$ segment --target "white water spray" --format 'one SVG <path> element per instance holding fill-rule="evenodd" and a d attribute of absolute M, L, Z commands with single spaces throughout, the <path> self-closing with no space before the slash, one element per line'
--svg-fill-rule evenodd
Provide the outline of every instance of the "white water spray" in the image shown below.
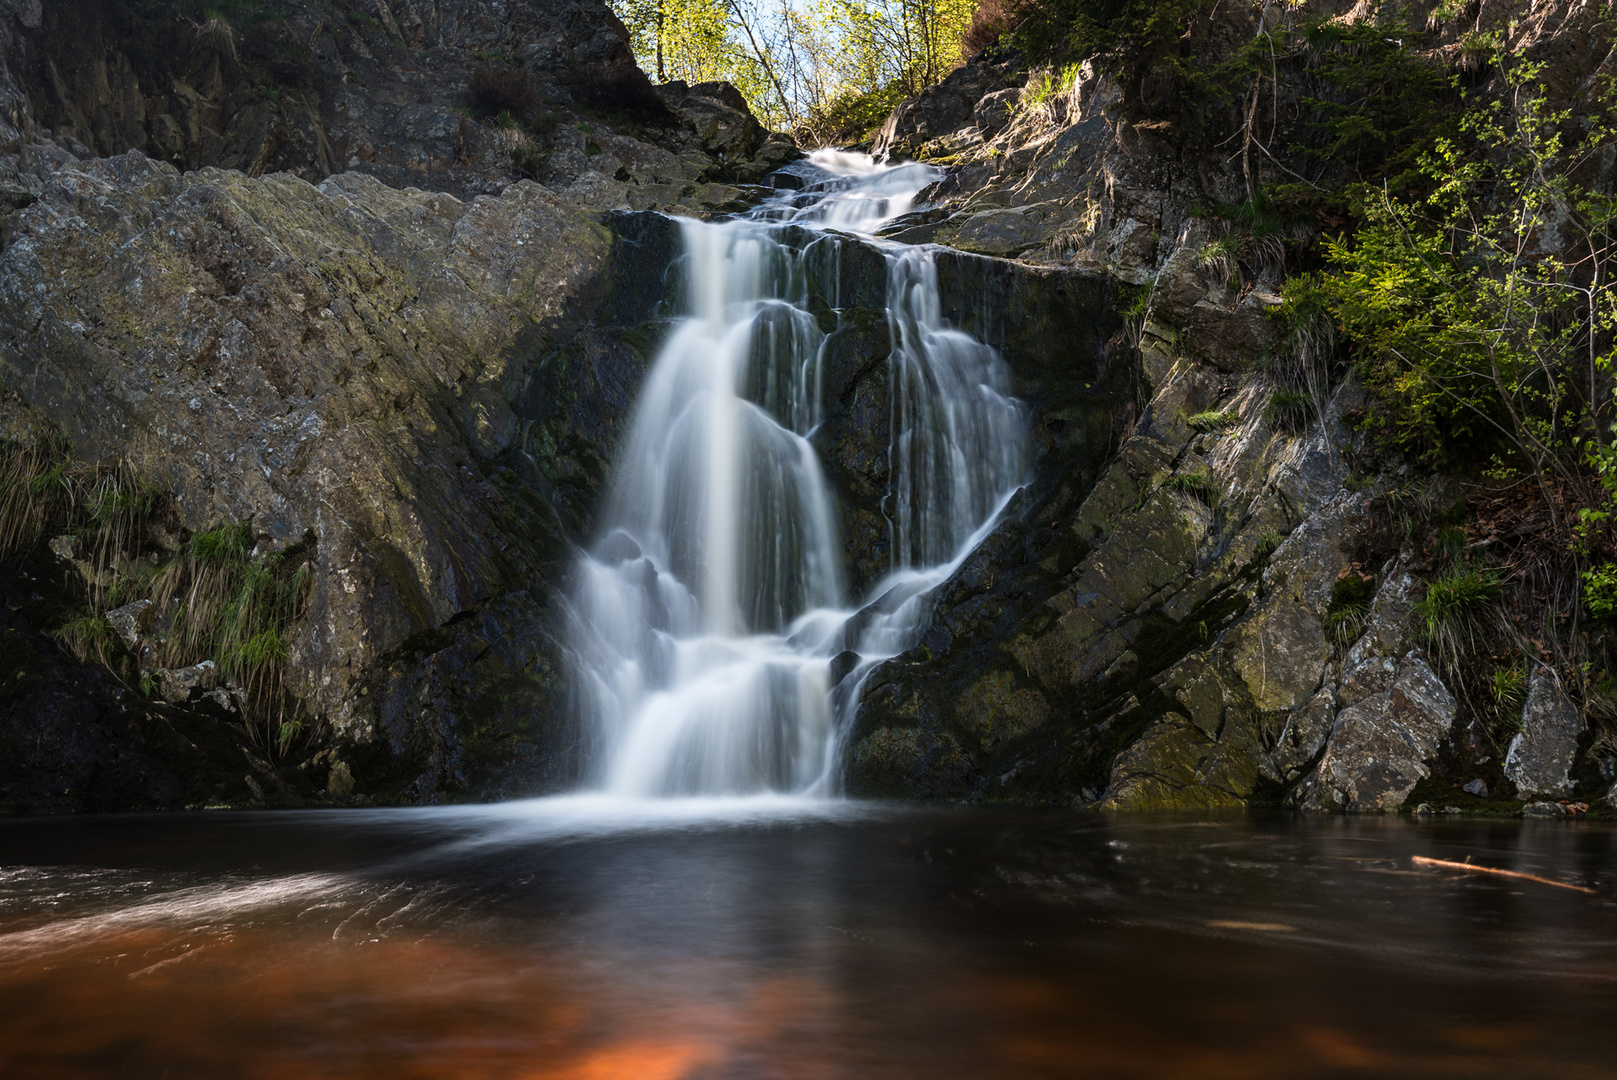
<path fill-rule="evenodd" d="M 859 654 L 850 679 L 910 646 L 928 612 L 928 596 L 980 539 L 1024 477 L 1027 439 L 1025 411 L 1009 395 L 1009 372 L 996 351 L 947 326 L 941 316 L 935 268 L 927 250 L 889 245 L 888 318 L 893 337 L 889 512 L 895 565 L 857 621 L 846 597 L 836 503 L 809 439 L 822 416 L 820 370 L 825 333 L 808 307 L 811 267 L 804 251 L 776 238 L 782 222 L 868 235 L 909 210 L 937 170 L 916 163 L 881 169 L 862 156 L 821 152 L 804 171 L 815 181 L 805 192 L 771 202 L 748 217 L 714 224 L 682 219 L 687 309 L 658 354 L 640 399 L 605 517 L 606 531 L 578 568 L 573 641 L 575 675 L 595 744 L 590 781 L 612 795 L 636 797 L 785 793 L 830 794 L 835 786 L 838 720 L 833 705 L 832 661 L 847 648 Z M 856 242 L 828 234 L 817 242 Z"/>

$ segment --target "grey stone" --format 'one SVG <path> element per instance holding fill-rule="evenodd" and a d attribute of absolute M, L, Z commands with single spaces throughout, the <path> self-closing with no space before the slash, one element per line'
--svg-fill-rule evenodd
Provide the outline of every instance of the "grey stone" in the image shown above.
<path fill-rule="evenodd" d="M 1473 795 L 1484 798 L 1488 797 L 1489 793 L 1489 788 L 1484 780 L 1478 778 L 1470 781 L 1463 785 L 1462 790 Z"/>
<path fill-rule="evenodd" d="M 1349 669 L 1371 657 L 1400 655 L 1407 650 L 1409 616 L 1414 604 L 1415 579 L 1404 570 L 1392 575 L 1376 592 L 1366 618 L 1364 632 L 1349 651 L 1347 662 Z"/>
<path fill-rule="evenodd" d="M 1584 728 L 1582 716 L 1563 693 L 1553 671 L 1539 666 L 1531 677 L 1527 699 L 1523 709 L 1521 731 L 1511 742 L 1504 765 L 1504 773 L 1522 796 L 1537 794 L 1561 795 L 1570 793 L 1573 786 L 1569 776 L 1579 737 Z"/>
<path fill-rule="evenodd" d="M 1419 780 L 1430 774 L 1427 764 L 1451 727 L 1456 710 L 1455 699 L 1419 654 L 1411 651 L 1400 663 L 1398 677 L 1392 687 L 1342 711 L 1337 718 L 1324 756 L 1314 774 L 1299 788 L 1300 803 L 1307 809 L 1384 810 L 1400 807 Z"/>
<path fill-rule="evenodd" d="M 220 674 L 217 664 L 211 660 L 205 660 L 197 664 L 178 669 L 162 669 L 157 672 L 160 692 L 165 700 L 171 703 L 179 703 L 188 700 L 194 691 L 206 692 L 219 686 Z"/>
<path fill-rule="evenodd" d="M 977 127 L 985 138 L 991 138 L 1010 125 L 1021 94 L 1020 88 L 1011 88 L 987 94 L 979 100 L 973 112 L 973 117 Z"/>
<path fill-rule="evenodd" d="M 129 648 L 134 649 L 142 635 L 141 619 L 143 615 L 151 605 L 151 600 L 142 599 L 107 612 L 107 619 L 123 639 Z"/>
<path fill-rule="evenodd" d="M 1565 811 L 1559 804 L 1545 801 L 1527 803 L 1522 810 L 1523 817 L 1562 818 L 1567 816 Z"/>
<path fill-rule="evenodd" d="M 1369 697 L 1390 689 L 1396 678 L 1398 670 L 1398 660 L 1393 656 L 1371 656 L 1355 664 L 1350 661 L 1338 691 L 1342 706 L 1351 706 Z"/>

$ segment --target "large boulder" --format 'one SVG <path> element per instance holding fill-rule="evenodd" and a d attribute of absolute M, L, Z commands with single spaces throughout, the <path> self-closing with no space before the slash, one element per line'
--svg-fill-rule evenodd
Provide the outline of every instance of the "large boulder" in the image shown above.
<path fill-rule="evenodd" d="M 1400 660 L 1392 686 L 1343 710 L 1337 717 L 1326 750 L 1314 775 L 1301 788 L 1300 804 L 1307 809 L 1388 810 L 1400 807 L 1419 781 L 1430 774 L 1429 764 L 1452 725 L 1457 707 L 1455 699 L 1419 654 L 1412 652 Z"/>
<path fill-rule="evenodd" d="M 716 80 L 692 85 L 676 79 L 659 85 L 657 91 L 665 102 L 686 121 L 703 151 L 714 157 L 719 163 L 713 174 L 714 178 L 755 182 L 769 172 L 802 155 L 789 136 L 767 132 L 754 116 L 743 95 L 730 83 Z"/>
<path fill-rule="evenodd" d="M 1540 666 L 1532 674 L 1521 718 L 1521 728 L 1509 744 L 1503 771 L 1523 799 L 1535 795 L 1561 796 L 1571 792 L 1573 785 L 1570 775 L 1579 740 L 1585 727 L 1581 713 L 1567 698 L 1553 672 Z"/>

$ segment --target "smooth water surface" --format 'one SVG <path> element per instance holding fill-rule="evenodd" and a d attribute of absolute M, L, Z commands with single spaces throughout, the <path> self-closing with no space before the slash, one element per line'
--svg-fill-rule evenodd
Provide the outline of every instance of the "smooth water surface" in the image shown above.
<path fill-rule="evenodd" d="M 1065 813 L 898 808 L 832 801 L 616 802 L 587 797 L 458 809 L 37 819 L 0 822 L 0 1076 L 313 1077 L 754 1078 L 1509 1076 L 1617 1077 L 1617 831 L 1608 825 L 1262 817 L 1119 819 Z M 1595 888 L 1593 896 L 1547 885 L 1412 868 L 1412 855 L 1474 861 Z"/>

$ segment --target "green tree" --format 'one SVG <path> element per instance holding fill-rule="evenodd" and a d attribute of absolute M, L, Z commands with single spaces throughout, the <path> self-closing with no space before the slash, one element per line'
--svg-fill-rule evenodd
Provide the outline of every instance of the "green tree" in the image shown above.
<path fill-rule="evenodd" d="M 1617 145 L 1617 88 L 1605 81 L 1585 104 L 1584 116 L 1550 106 L 1540 86 L 1541 67 L 1501 52 L 1497 62 L 1503 96 L 1469 98 L 1458 139 L 1440 138 L 1419 164 L 1433 188 L 1429 197 L 1405 201 L 1383 189 L 1364 204 L 1364 224 L 1355 235 L 1326 245 L 1330 270 L 1319 283 L 1346 337 L 1358 346 L 1361 371 L 1383 407 L 1377 420 L 1382 441 L 1440 465 L 1487 464 L 1498 476 L 1518 471 L 1532 475 L 1555 516 L 1559 503 L 1549 492 L 1551 478 L 1563 481 L 1581 504 L 1599 503 L 1603 497 L 1588 468 L 1611 454 L 1613 332 L 1616 328 L 1617 200 L 1589 184 L 1601 158 Z"/>
<path fill-rule="evenodd" d="M 880 122 L 899 100 L 941 80 L 960 63 L 963 38 L 977 7 L 972 0 L 612 0 L 614 9 L 630 31 L 637 62 L 656 80 L 698 82 L 720 79 L 736 84 L 760 119 L 771 127 L 792 129 L 811 143 L 845 133 L 850 122 L 865 128 Z"/>

